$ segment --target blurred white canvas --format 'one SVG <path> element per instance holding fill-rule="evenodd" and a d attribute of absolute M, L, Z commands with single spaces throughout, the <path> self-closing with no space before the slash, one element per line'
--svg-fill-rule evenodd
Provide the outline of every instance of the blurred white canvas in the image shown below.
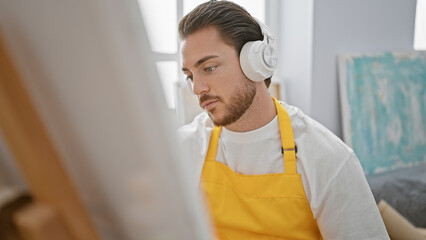
<path fill-rule="evenodd" d="M 160 81 L 152 58 L 145 30 L 136 0 L 85 0 L 65 1 L 40 0 L 36 1 L 0 1 L 0 31 L 31 97 L 95 225 L 102 238 L 110 240 L 141 239 L 211 239 L 202 203 L 198 197 L 198 183 L 189 182 L 190 167 L 176 146 L 175 129 L 167 108 Z"/>

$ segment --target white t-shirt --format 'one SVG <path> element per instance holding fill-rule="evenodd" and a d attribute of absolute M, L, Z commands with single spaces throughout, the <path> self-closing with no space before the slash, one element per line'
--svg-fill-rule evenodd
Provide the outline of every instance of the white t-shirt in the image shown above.
<path fill-rule="evenodd" d="M 297 172 L 301 174 L 304 189 L 312 211 L 324 239 L 364 240 L 369 239 L 389 239 L 379 212 L 361 166 L 353 151 L 331 132 L 317 122 L 306 116 L 301 110 L 282 102 L 290 116 L 297 151 L 296 156 Z M 230 131 L 223 127 L 220 135 L 216 160 L 225 164 L 234 171 L 246 175 L 284 172 L 284 162 L 281 150 L 281 139 L 277 115 L 272 121 L 260 128 L 252 131 L 240 133 Z M 178 131 L 181 142 L 189 157 L 193 167 L 194 181 L 199 183 L 213 125 L 207 113 L 203 112 L 196 117 L 193 122 L 182 127 Z"/>

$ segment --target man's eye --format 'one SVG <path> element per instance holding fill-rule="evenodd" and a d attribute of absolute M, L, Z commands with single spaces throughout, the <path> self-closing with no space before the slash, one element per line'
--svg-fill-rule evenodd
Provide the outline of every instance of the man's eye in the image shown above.
<path fill-rule="evenodd" d="M 206 72 L 211 72 L 217 67 L 215 66 L 210 66 L 212 67 L 208 67 L 203 70 Z"/>
<path fill-rule="evenodd" d="M 191 76 L 186 76 L 186 80 L 188 80 L 192 82 L 193 81 L 193 77 Z"/>

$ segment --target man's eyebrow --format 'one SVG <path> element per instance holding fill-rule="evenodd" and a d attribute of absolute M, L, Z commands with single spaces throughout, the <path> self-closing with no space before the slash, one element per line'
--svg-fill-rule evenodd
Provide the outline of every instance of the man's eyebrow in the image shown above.
<path fill-rule="evenodd" d="M 199 66 L 206 61 L 210 59 L 218 57 L 217 55 L 210 55 L 206 56 L 197 61 L 194 65 L 195 68 Z M 182 67 L 182 71 L 188 71 L 188 69 L 184 67 Z"/>

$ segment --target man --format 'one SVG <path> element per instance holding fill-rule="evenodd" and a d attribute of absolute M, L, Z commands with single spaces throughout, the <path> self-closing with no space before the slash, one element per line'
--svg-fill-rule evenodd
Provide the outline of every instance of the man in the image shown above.
<path fill-rule="evenodd" d="M 262 26 L 241 7 L 231 2 L 223 1 L 210 1 L 200 5 L 183 18 L 178 26 L 182 44 L 182 69 L 205 112 L 197 116 L 192 123 L 179 129 L 183 145 L 187 147 L 194 166 L 194 172 L 206 197 L 217 235 L 221 239 L 389 239 L 372 195 L 359 162 L 351 149 L 329 131 L 294 107 L 278 102 L 269 95 L 267 88 L 276 62 L 268 43 L 271 37 L 266 26 Z M 257 47 L 246 49 L 249 44 L 261 44 Z M 258 56 L 262 63 L 255 63 Z"/>

